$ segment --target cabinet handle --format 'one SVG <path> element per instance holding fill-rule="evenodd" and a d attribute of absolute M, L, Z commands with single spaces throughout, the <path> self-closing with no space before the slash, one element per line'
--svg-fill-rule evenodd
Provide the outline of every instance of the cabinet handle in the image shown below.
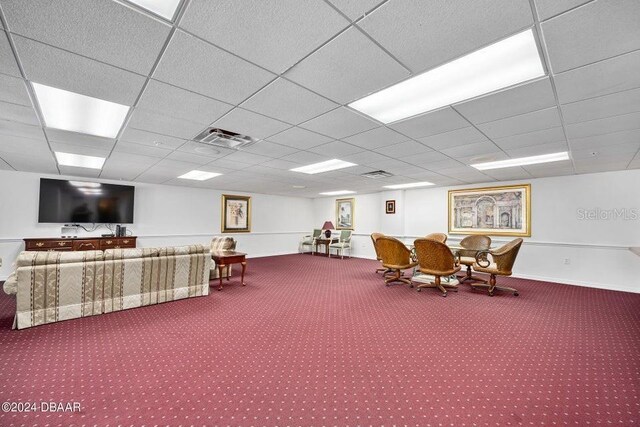
<path fill-rule="evenodd" d="M 41 247 L 45 245 L 43 244 L 45 243 L 40 242 L 36 243 L 37 248 L 38 247 Z"/>
<path fill-rule="evenodd" d="M 58 245 L 62 247 L 62 246 L 66 246 L 66 242 L 58 242 Z"/>
<path fill-rule="evenodd" d="M 108 240 L 107 239 L 106 244 L 111 244 L 114 242 L 112 240 Z"/>
<path fill-rule="evenodd" d="M 123 240 L 124 245 L 125 244 L 128 244 L 129 242 L 129 240 Z"/>
<path fill-rule="evenodd" d="M 119 246 L 114 246 L 115 249 L 119 249 L 121 247 Z"/>

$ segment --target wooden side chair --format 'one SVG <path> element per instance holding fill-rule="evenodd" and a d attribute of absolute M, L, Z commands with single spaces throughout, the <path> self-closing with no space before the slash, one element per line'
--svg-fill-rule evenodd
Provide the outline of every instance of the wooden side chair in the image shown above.
<path fill-rule="evenodd" d="M 491 256 L 492 261 L 479 259 L 473 265 L 474 270 L 490 274 L 490 278 L 489 283 L 471 283 L 472 288 L 481 287 L 487 287 L 489 296 L 493 296 L 496 289 L 503 291 L 507 291 L 512 292 L 515 297 L 519 295 L 517 290 L 513 288 L 504 286 L 496 286 L 496 276 L 510 276 L 512 273 L 512 268 L 515 262 L 518 253 L 523 242 L 523 239 L 517 238 L 495 250 L 487 251 Z"/>
<path fill-rule="evenodd" d="M 472 267 L 476 261 L 476 255 L 481 251 L 480 257 L 486 257 L 486 251 L 488 251 L 491 245 L 491 239 L 489 236 L 481 235 L 470 235 L 460 241 L 460 245 L 463 249 L 458 250 L 458 254 L 460 258 L 460 264 L 466 266 L 466 274 L 460 278 L 460 283 L 463 283 L 467 281 L 472 281 L 484 283 L 488 283 L 485 279 L 472 275 Z"/>
<path fill-rule="evenodd" d="M 443 233 L 431 233 L 424 237 L 427 239 L 434 240 L 444 244 L 447 240 L 447 235 Z"/>
<path fill-rule="evenodd" d="M 312 234 L 310 235 L 304 236 L 302 241 L 300 243 L 300 247 L 302 252 L 304 253 L 304 249 L 306 245 L 311 247 L 311 253 L 313 256 L 314 252 L 316 243 L 316 239 L 320 237 L 322 230 L 318 229 L 314 229 Z"/>
<path fill-rule="evenodd" d="M 382 266 L 389 270 L 389 274 L 394 272 L 393 276 L 385 276 L 385 283 L 388 287 L 390 283 L 398 281 L 411 285 L 411 279 L 403 276 L 403 270 L 412 269 L 417 265 L 417 262 L 413 261 L 411 251 L 399 240 L 395 238 L 386 236 L 381 236 L 376 241 L 376 245 L 382 260 Z"/>
<path fill-rule="evenodd" d="M 347 250 L 349 251 L 349 259 L 351 254 L 351 241 L 352 231 L 348 230 L 341 230 L 340 235 L 338 242 L 329 245 L 329 259 L 331 255 L 331 249 L 336 249 L 336 256 L 341 256 L 342 260 L 344 257 L 344 251 Z"/>
<path fill-rule="evenodd" d="M 435 276 L 434 282 L 428 283 L 420 283 L 415 286 L 419 292 L 423 288 L 438 288 L 441 292 L 443 297 L 447 297 L 447 288 L 453 290 L 457 291 L 457 285 L 445 283 L 442 282 L 441 278 L 451 276 L 458 272 L 461 268 L 458 264 L 456 258 L 448 247 L 443 243 L 431 239 L 423 238 L 415 240 L 414 246 L 419 266 L 418 268 L 420 272 Z"/>

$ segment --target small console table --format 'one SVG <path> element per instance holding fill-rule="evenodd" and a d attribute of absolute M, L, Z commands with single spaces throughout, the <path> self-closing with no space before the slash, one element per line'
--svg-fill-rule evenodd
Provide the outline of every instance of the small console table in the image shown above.
<path fill-rule="evenodd" d="M 25 250 L 30 251 L 75 251 L 98 250 L 125 248 L 136 248 L 136 236 L 128 236 L 126 237 L 98 237 L 76 238 L 27 238 L 23 239 L 25 243 Z"/>
<path fill-rule="evenodd" d="M 216 264 L 219 274 L 219 284 L 218 291 L 223 290 L 223 271 L 226 266 L 236 263 L 240 263 L 242 266 L 241 280 L 242 286 L 246 285 L 244 281 L 244 276 L 246 268 L 246 253 L 244 253 L 233 251 L 215 251 L 210 254 Z M 229 281 L 229 270 L 228 268 L 226 277 Z"/>

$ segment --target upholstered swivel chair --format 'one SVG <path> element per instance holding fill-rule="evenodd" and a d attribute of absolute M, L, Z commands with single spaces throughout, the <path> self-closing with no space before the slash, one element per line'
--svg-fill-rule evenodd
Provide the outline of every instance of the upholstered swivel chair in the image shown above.
<path fill-rule="evenodd" d="M 300 247 L 302 252 L 304 253 L 304 249 L 306 245 L 311 247 L 311 253 L 313 256 L 314 252 L 316 243 L 316 239 L 319 238 L 322 231 L 321 229 L 314 229 L 312 235 L 308 235 L 303 237 L 303 239 L 300 243 Z"/>
<path fill-rule="evenodd" d="M 441 292 L 443 297 L 447 297 L 447 289 L 449 289 L 457 291 L 457 285 L 445 283 L 442 282 L 441 278 L 453 275 L 461 269 L 456 260 L 449 247 L 438 241 L 425 238 L 415 240 L 414 246 L 419 266 L 418 268 L 420 272 L 435 276 L 434 282 L 428 283 L 420 283 L 415 286 L 419 292 L 422 288 L 438 288 Z"/>
<path fill-rule="evenodd" d="M 515 297 L 519 295 L 517 290 L 513 288 L 504 286 L 496 286 L 496 276 L 510 276 L 512 273 L 512 268 L 515 262 L 518 253 L 523 242 L 523 239 L 517 238 L 497 249 L 489 251 L 493 262 L 480 260 L 480 262 L 476 261 L 473 265 L 473 270 L 490 274 L 490 278 L 489 283 L 471 283 L 472 288 L 481 287 L 487 287 L 489 296 L 493 296 L 495 289 L 512 292 Z"/>
<path fill-rule="evenodd" d="M 460 278 L 460 283 L 463 283 L 467 281 L 473 281 L 487 283 L 487 280 L 472 275 L 472 267 L 476 260 L 476 254 L 480 251 L 488 251 L 491 245 L 491 239 L 489 236 L 481 235 L 470 235 L 460 241 L 460 245 L 463 249 L 458 250 L 460 264 L 466 266 L 466 274 Z M 482 252 L 479 256 L 483 257 Z"/>
<path fill-rule="evenodd" d="M 417 264 L 412 258 L 410 250 L 399 240 L 395 238 L 386 236 L 382 236 L 377 239 L 375 244 L 382 259 L 383 267 L 391 271 L 388 274 L 395 273 L 391 276 L 385 276 L 385 283 L 388 287 L 390 283 L 399 281 L 411 285 L 410 278 L 402 276 L 404 270 L 410 269 L 414 268 Z"/>
<path fill-rule="evenodd" d="M 424 237 L 427 239 L 434 240 L 444 244 L 447 240 L 447 235 L 443 233 L 431 233 Z"/>
<path fill-rule="evenodd" d="M 331 249 L 336 249 L 336 256 L 341 256 L 342 260 L 344 257 L 344 251 L 347 250 L 349 251 L 349 259 L 351 254 L 351 241 L 352 231 L 348 230 L 341 230 L 340 235 L 338 242 L 329 245 L 329 258 L 331 255 Z"/>
<path fill-rule="evenodd" d="M 382 262 L 382 258 L 379 252 L 378 248 L 376 244 L 377 238 L 385 236 L 381 233 L 372 233 L 371 235 L 371 239 L 373 244 L 376 255 L 376 259 L 381 262 Z M 383 274 L 385 274 L 390 271 L 389 270 L 385 268 L 378 268 L 377 270 L 376 268 L 376 273 L 383 272 Z"/>

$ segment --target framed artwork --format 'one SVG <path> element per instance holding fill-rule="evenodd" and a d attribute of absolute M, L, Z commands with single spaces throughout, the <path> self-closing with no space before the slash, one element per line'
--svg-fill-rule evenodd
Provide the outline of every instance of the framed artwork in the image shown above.
<path fill-rule="evenodd" d="M 251 196 L 226 195 L 222 194 L 222 212 L 221 216 L 222 220 L 221 228 L 223 233 L 251 232 Z"/>
<path fill-rule="evenodd" d="M 531 237 L 531 188 L 530 184 L 457 190 L 449 190 L 448 195 L 448 233 L 453 234 L 479 234 L 513 236 Z"/>
<path fill-rule="evenodd" d="M 396 204 L 395 200 L 387 200 L 385 204 L 385 210 L 386 214 L 395 214 L 396 212 Z"/>
<path fill-rule="evenodd" d="M 351 198 L 345 199 L 336 199 L 336 230 L 354 230 L 354 219 L 355 199 Z"/>

